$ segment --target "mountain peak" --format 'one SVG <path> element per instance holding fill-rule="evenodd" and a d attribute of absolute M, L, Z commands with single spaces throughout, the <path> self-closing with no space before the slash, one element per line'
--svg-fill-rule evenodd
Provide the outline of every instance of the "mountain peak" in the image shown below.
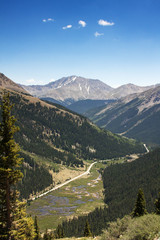
<path fill-rule="evenodd" d="M 88 99 L 98 99 L 102 100 L 103 99 L 107 99 L 107 94 L 114 88 L 112 88 L 106 84 L 99 80 L 86 78 L 74 75 L 66 77 L 64 77 L 56 81 L 50 83 L 46 85 L 42 86 L 36 85 L 38 86 L 22 86 L 33 95 L 42 98 L 47 97 L 55 99 L 59 101 L 66 101 L 67 99 L 71 99 L 71 102 Z"/>

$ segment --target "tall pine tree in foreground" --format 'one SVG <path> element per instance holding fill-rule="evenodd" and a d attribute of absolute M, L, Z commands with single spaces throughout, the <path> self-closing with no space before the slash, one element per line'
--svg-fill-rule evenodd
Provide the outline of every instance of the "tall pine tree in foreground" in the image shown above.
<path fill-rule="evenodd" d="M 10 104 L 9 97 L 8 93 L 4 92 L 3 94 L 1 107 L 2 113 L 2 121 L 0 124 L 0 240 L 9 240 L 14 239 L 18 240 L 21 239 L 25 240 L 33 239 L 34 234 L 33 221 L 31 218 L 27 218 L 24 203 L 20 203 L 18 200 L 18 193 L 15 188 L 16 183 L 22 178 L 22 174 L 19 168 L 22 162 L 22 158 L 20 158 L 18 153 L 20 149 L 18 145 L 14 142 L 14 134 L 18 131 L 18 127 L 14 126 L 16 121 L 15 117 L 11 115 L 11 110 L 13 106 Z"/>
<path fill-rule="evenodd" d="M 147 214 L 146 205 L 146 204 L 143 191 L 141 190 L 143 189 L 139 189 L 137 196 L 137 197 L 134 210 L 133 209 L 132 216 L 135 217 L 139 217 L 145 215 L 143 214 Z"/>

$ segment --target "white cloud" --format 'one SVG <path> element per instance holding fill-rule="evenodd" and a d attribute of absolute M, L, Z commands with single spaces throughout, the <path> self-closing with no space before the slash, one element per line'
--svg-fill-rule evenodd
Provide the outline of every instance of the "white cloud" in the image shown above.
<path fill-rule="evenodd" d="M 98 22 L 99 25 L 104 26 L 112 26 L 116 23 L 112 22 L 109 22 L 102 19 L 101 18 Z"/>
<path fill-rule="evenodd" d="M 83 27 L 87 26 L 86 25 L 86 22 L 82 20 L 81 19 L 78 23 Z"/>
<path fill-rule="evenodd" d="M 54 82 L 56 80 L 52 78 L 52 79 L 49 80 L 49 83 Z"/>
<path fill-rule="evenodd" d="M 53 22 L 55 20 L 51 18 L 47 18 L 49 19 L 43 19 L 42 21 L 46 23 L 47 22 Z"/>
<path fill-rule="evenodd" d="M 54 19 L 50 18 L 48 18 L 48 21 L 54 21 Z"/>
<path fill-rule="evenodd" d="M 94 36 L 95 34 L 95 38 L 96 37 L 104 35 L 104 33 L 95 32 Z"/>
<path fill-rule="evenodd" d="M 72 25 L 68 25 L 62 28 L 63 30 L 72 28 Z"/>
<path fill-rule="evenodd" d="M 30 85 L 33 84 L 37 83 L 36 82 L 36 80 L 32 78 L 33 79 L 30 79 L 26 80 L 26 83 Z"/>

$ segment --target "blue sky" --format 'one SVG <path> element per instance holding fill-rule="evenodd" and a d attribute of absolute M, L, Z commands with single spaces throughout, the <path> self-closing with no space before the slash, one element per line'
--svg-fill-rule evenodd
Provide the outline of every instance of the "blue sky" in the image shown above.
<path fill-rule="evenodd" d="M 116 87 L 130 82 L 139 85 L 148 85 L 160 83 L 160 0 L 0 0 L 0 71 L 16 82 L 23 84 L 45 84 L 51 81 L 65 76 L 76 75 L 95 79 L 99 79 L 111 86 Z"/>

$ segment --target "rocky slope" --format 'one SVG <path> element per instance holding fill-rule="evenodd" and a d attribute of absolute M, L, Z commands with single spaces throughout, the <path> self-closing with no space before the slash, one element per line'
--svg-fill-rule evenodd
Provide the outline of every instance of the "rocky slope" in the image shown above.
<path fill-rule="evenodd" d="M 5 89 L 12 90 L 26 94 L 29 94 L 25 89 L 14 82 L 10 79 L 6 77 L 3 73 L 0 73 L 0 88 Z"/>
<path fill-rule="evenodd" d="M 80 77 L 75 76 L 71 76 L 69 77 L 65 77 L 61 79 L 43 86 L 42 85 L 24 86 L 23 87 L 33 95 L 37 97 L 42 98 L 47 97 L 55 99 L 62 102 L 67 101 L 68 101 L 68 104 L 72 103 L 72 102 L 84 99 L 106 99 L 107 97 L 107 93 L 112 90 L 112 88 L 106 84 L 98 80 L 88 79 Z"/>
<path fill-rule="evenodd" d="M 159 126 L 160 114 L 160 86 L 158 86 L 142 93 L 130 95 L 120 100 L 106 106 L 101 107 L 93 110 L 87 113 L 86 116 L 92 120 L 99 126 L 125 136 L 132 137 L 145 142 L 151 145 L 160 145 L 160 130 Z"/>

